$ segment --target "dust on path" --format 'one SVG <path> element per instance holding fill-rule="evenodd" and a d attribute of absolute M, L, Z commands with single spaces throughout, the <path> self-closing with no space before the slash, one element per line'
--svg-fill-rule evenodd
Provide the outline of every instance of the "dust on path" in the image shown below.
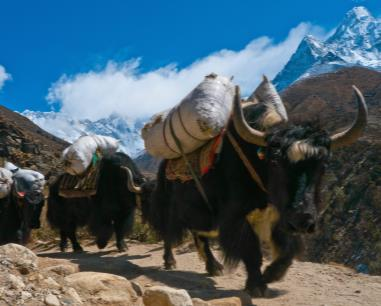
<path fill-rule="evenodd" d="M 98 250 L 95 246 L 83 244 L 87 253 L 60 253 L 56 247 L 51 245 L 39 245 L 33 249 L 40 257 L 59 258 L 68 260 L 79 266 L 80 271 L 92 271 L 110 273 L 120 275 L 145 287 L 159 284 L 177 288 L 186 289 L 193 298 L 197 297 L 205 300 L 231 296 L 240 296 L 244 303 L 248 303 L 246 295 L 241 292 L 245 281 L 245 273 L 243 267 L 230 271 L 225 271 L 225 276 L 215 277 L 208 277 L 205 271 L 203 262 L 199 258 L 197 254 L 191 247 L 185 246 L 176 249 L 177 270 L 171 271 L 163 270 L 162 263 L 163 248 L 161 244 L 148 244 L 129 242 L 129 250 L 124 253 L 117 252 L 115 246 L 111 246 L 103 250 Z M 371 305 L 381 305 L 381 277 L 359 274 L 350 269 L 337 265 L 326 265 L 295 261 L 286 276 L 282 281 L 271 284 L 269 288 L 273 289 L 274 297 L 265 299 L 253 299 L 252 303 L 259 306 L 296 305 L 338 306 Z"/>

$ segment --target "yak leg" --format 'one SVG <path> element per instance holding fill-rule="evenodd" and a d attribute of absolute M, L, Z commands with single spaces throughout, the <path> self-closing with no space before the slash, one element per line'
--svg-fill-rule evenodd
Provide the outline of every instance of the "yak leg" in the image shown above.
<path fill-rule="evenodd" d="M 263 297 L 267 295 L 267 286 L 263 279 L 261 271 L 262 259 L 262 255 L 260 246 L 260 242 L 257 236 L 253 231 L 250 225 L 244 215 L 242 216 L 232 214 L 221 224 L 220 233 L 220 242 L 225 252 L 226 261 L 234 264 L 242 260 L 245 266 L 247 273 L 247 278 L 245 288 L 246 292 L 253 297 Z"/>
<path fill-rule="evenodd" d="M 176 261 L 173 254 L 172 250 L 172 246 L 170 242 L 165 239 L 164 240 L 164 253 L 163 257 L 164 261 L 164 268 L 167 270 L 172 270 L 176 268 Z"/>
<path fill-rule="evenodd" d="M 105 248 L 107 245 L 109 240 L 112 236 L 113 232 L 113 228 L 111 222 L 111 221 L 102 220 L 102 222 L 100 222 L 96 225 L 98 226 L 96 232 L 96 243 L 98 248 L 101 249 Z"/>
<path fill-rule="evenodd" d="M 114 222 L 114 228 L 116 241 L 116 245 L 118 249 L 119 252 L 125 252 L 127 249 L 127 245 L 124 240 L 124 239 L 126 232 L 126 227 L 125 222 L 124 220 L 116 219 Z"/>
<path fill-rule="evenodd" d="M 293 259 L 302 249 L 302 243 L 300 237 L 288 234 L 282 231 L 277 227 L 275 227 L 272 233 L 272 240 L 274 247 L 272 248 L 276 250 L 275 256 L 273 252 L 273 261 L 265 270 L 263 276 L 265 283 L 273 282 L 281 279 L 286 273 L 288 269 L 292 263 Z"/>
<path fill-rule="evenodd" d="M 67 232 L 67 235 L 70 240 L 72 244 L 73 251 L 76 252 L 83 252 L 83 249 L 79 243 L 76 236 L 76 227 L 75 223 L 71 223 Z"/>
<path fill-rule="evenodd" d="M 67 243 L 67 236 L 65 231 L 61 229 L 60 232 L 60 244 L 59 244 L 61 252 L 65 252 L 66 251 L 68 246 Z"/>
<path fill-rule="evenodd" d="M 30 238 L 31 231 L 27 226 L 23 225 L 22 226 L 20 230 L 19 237 L 20 242 L 22 245 L 26 245 L 28 242 Z"/>
<path fill-rule="evenodd" d="M 245 245 L 241 247 L 241 257 L 244 264 L 246 268 L 247 274 L 247 279 L 245 289 L 251 296 L 256 297 L 261 297 L 266 296 L 267 288 L 265 283 L 260 269 L 262 265 L 262 255 L 260 247 L 260 243 L 256 235 L 248 228 L 247 234 L 245 238 Z M 245 222 L 246 226 L 249 227 L 249 225 Z"/>
<path fill-rule="evenodd" d="M 194 238 L 195 244 L 197 248 L 199 254 L 201 258 L 205 261 L 206 265 L 206 269 L 208 273 L 212 276 L 219 276 L 223 275 L 223 267 L 216 259 L 210 249 L 209 242 L 208 238 L 197 234 L 198 233 L 192 233 Z"/>

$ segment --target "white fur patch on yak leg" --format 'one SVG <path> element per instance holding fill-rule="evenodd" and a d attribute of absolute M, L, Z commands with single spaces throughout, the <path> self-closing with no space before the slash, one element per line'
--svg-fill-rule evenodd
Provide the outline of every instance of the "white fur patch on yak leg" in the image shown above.
<path fill-rule="evenodd" d="M 255 233 L 258 237 L 262 245 L 264 244 L 269 246 L 271 251 L 272 259 L 273 261 L 277 259 L 279 253 L 277 247 L 273 241 L 272 236 L 272 231 L 276 223 L 279 219 L 279 213 L 275 206 L 271 204 L 267 204 L 269 205 L 265 208 L 261 209 L 257 208 L 246 215 L 246 218 Z"/>
<path fill-rule="evenodd" d="M 217 230 L 213 230 L 211 231 L 195 231 L 196 234 L 203 237 L 214 239 L 218 237 L 219 233 L 219 231 Z"/>

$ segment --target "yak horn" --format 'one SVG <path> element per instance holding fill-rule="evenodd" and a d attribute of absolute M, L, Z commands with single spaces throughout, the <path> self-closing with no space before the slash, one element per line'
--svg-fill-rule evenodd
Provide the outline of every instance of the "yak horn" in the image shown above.
<path fill-rule="evenodd" d="M 249 126 L 244 117 L 241 104 L 240 91 L 239 87 L 236 85 L 236 92 L 234 100 L 233 109 L 233 120 L 234 126 L 239 136 L 247 142 L 261 146 L 266 146 L 265 133 L 257 130 Z"/>
<path fill-rule="evenodd" d="M 128 188 L 130 192 L 139 194 L 142 193 L 142 187 L 138 186 L 135 185 L 134 182 L 133 174 L 131 170 L 127 167 L 121 167 L 127 172 L 128 182 L 127 181 Z"/>
<path fill-rule="evenodd" d="M 355 92 L 357 100 L 357 104 L 358 110 L 356 119 L 353 124 L 350 128 L 342 132 L 336 134 L 330 137 L 331 141 L 331 149 L 334 150 L 341 147 L 349 145 L 356 141 L 363 133 L 365 127 L 367 123 L 368 112 L 366 103 L 364 98 L 361 92 L 357 87 L 353 85 L 353 88 Z"/>

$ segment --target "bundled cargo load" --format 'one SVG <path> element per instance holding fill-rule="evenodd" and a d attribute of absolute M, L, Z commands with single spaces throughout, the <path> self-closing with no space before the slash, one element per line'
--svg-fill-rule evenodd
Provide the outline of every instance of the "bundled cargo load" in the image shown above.
<path fill-rule="evenodd" d="M 94 135 L 87 136 L 83 136 L 78 139 L 71 145 L 63 151 L 62 157 L 64 161 L 65 165 L 65 172 L 66 172 L 72 175 L 80 175 L 84 173 L 88 169 L 96 155 L 98 153 L 102 155 L 113 154 L 118 150 L 119 146 L 119 141 L 111 137 L 106 136 Z"/>
<path fill-rule="evenodd" d="M 153 156 L 166 159 L 180 158 L 181 154 L 178 144 L 180 144 L 185 153 L 190 153 L 201 147 L 209 140 L 220 134 L 227 123 L 231 114 L 234 95 L 234 86 L 229 78 L 210 74 L 176 106 L 169 111 L 155 115 L 142 129 L 142 134 L 147 152 Z"/>
<path fill-rule="evenodd" d="M 42 201 L 44 197 L 43 194 L 45 183 L 45 179 L 44 175 L 39 172 L 33 170 L 27 169 L 22 169 L 9 162 L 5 162 L 5 168 L 10 171 L 13 175 L 14 185 L 15 183 L 15 189 L 17 196 L 27 199 L 29 203 L 38 203 Z"/>
<path fill-rule="evenodd" d="M 13 182 L 12 175 L 13 177 L 13 173 L 7 169 L 3 168 L 0 168 L 0 199 L 6 198 L 9 194 L 10 194 Z"/>

